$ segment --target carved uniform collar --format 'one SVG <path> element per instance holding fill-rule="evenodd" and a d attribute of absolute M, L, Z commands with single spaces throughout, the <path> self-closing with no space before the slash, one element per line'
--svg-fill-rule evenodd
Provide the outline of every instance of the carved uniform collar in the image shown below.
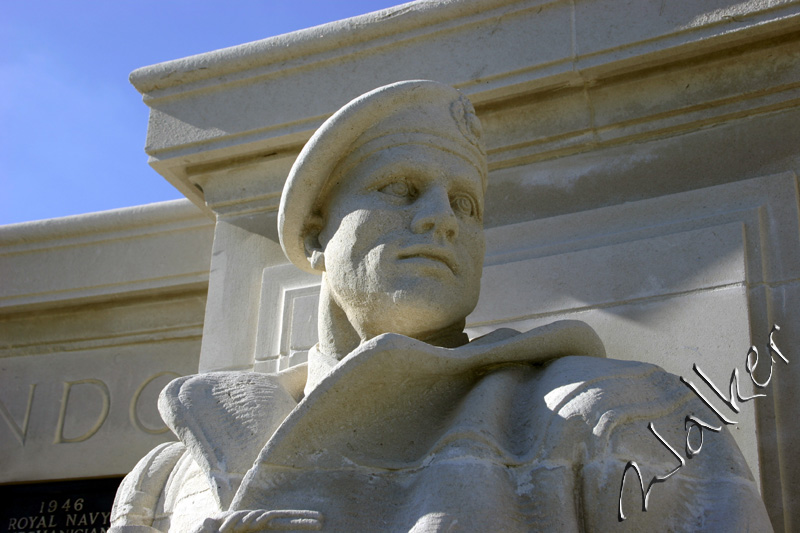
<path fill-rule="evenodd" d="M 427 443 L 421 441 L 414 446 L 392 436 L 406 433 L 418 420 L 419 410 L 459 396 L 480 376 L 502 366 L 540 364 L 568 355 L 604 356 L 604 349 L 598 335 L 584 322 L 560 321 L 521 334 L 509 329 L 500 329 L 456 349 L 440 348 L 401 335 L 385 334 L 366 342 L 342 360 L 305 398 L 301 398 L 306 372 L 305 364 L 277 374 L 230 372 L 210 373 L 176 379 L 164 391 L 158 404 L 164 420 L 179 437 L 208 476 L 221 508 L 248 508 L 250 496 L 269 484 L 276 469 L 335 469 L 355 462 L 388 468 L 409 463 Z M 425 423 L 439 423 L 430 417 Z"/>

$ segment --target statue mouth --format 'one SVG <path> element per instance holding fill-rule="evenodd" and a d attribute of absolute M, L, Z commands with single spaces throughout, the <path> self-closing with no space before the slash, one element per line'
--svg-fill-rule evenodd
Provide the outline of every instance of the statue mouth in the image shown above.
<path fill-rule="evenodd" d="M 426 262 L 431 261 L 440 263 L 447 267 L 453 274 L 457 273 L 455 257 L 452 252 L 445 248 L 430 246 L 412 246 L 403 250 L 398 256 L 398 260 L 421 260 Z"/>

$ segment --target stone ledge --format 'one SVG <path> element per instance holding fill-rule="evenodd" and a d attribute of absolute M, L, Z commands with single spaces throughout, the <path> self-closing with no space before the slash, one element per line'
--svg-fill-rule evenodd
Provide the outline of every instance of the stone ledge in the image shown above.
<path fill-rule="evenodd" d="M 16 280 L 13 284 L 0 285 L 0 314 L 52 307 L 60 307 L 132 296 L 140 296 L 167 291 L 204 289 L 208 282 L 208 268 L 213 232 L 213 222 L 187 200 L 175 201 L 77 216 L 11 225 L 0 228 L 0 270 L 3 278 Z"/>
<path fill-rule="evenodd" d="M 424 29 L 437 24 L 454 25 L 453 19 L 466 17 L 492 9 L 519 2 L 519 0 L 435 0 L 408 3 L 366 14 L 253 42 L 139 68 L 130 74 L 130 82 L 141 92 L 151 98 L 175 94 L 167 90 L 183 85 L 182 91 L 205 87 L 200 82 L 227 75 L 226 81 L 234 82 L 253 75 L 253 69 L 275 65 L 282 71 L 286 63 L 299 58 L 307 64 L 308 58 L 320 54 L 323 61 L 333 54 L 339 56 L 365 52 L 367 42 L 384 44 L 381 40 L 387 37 L 393 44 L 399 35 Z M 540 0 L 535 4 L 544 5 L 552 2 Z"/>
<path fill-rule="evenodd" d="M 151 232 L 149 228 L 159 225 L 173 225 L 181 223 L 185 226 L 213 226 L 213 221 L 189 201 L 185 199 L 175 200 L 77 215 L 0 226 L 0 256 L 49 246 L 48 241 L 63 243 L 89 242 Z"/>
<path fill-rule="evenodd" d="M 796 0 L 667 4 L 654 0 L 637 1 L 634 9 L 609 1 L 458 1 L 417 2 L 281 36 L 140 69 L 131 78 L 152 110 L 146 150 L 152 166 L 207 213 L 228 214 L 274 210 L 285 165 L 325 118 L 351 98 L 377 86 L 402 79 L 432 78 L 458 87 L 471 97 L 485 125 L 492 169 L 496 169 L 686 131 L 758 113 L 774 112 L 796 103 L 797 79 L 765 77 L 747 82 L 754 86 L 738 101 L 706 79 L 709 69 L 738 47 L 738 54 L 761 63 L 749 49 L 772 39 L 789 39 L 797 34 L 800 6 Z M 522 109 L 535 108 L 538 117 L 528 131 L 493 131 L 489 116 L 500 111 L 513 115 Z M 667 69 L 694 90 L 685 94 L 657 71 Z M 736 72 L 748 69 L 729 58 L 724 76 L 748 81 Z M 636 98 L 635 110 L 616 109 L 615 102 Z M 657 108 L 649 108 L 641 94 L 658 95 Z M 255 174 L 269 174 L 269 184 L 254 184 Z M 591 23 L 599 17 L 610 22 L 601 29 Z"/>

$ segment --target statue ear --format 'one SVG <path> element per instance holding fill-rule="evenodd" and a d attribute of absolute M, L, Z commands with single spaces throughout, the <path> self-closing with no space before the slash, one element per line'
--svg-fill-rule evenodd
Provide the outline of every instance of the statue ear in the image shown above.
<path fill-rule="evenodd" d="M 305 254 L 313 269 L 321 272 L 325 272 L 325 265 L 324 250 L 320 240 L 320 234 L 323 227 L 321 217 L 313 216 L 307 220 L 304 230 L 304 242 Z"/>

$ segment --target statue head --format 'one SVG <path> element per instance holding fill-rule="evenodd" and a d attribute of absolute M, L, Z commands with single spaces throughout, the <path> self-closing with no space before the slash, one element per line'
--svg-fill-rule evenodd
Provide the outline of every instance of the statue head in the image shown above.
<path fill-rule="evenodd" d="M 464 320 L 477 304 L 484 252 L 483 213 L 487 173 L 485 153 L 480 140 L 481 126 L 468 99 L 451 87 L 431 81 L 405 81 L 382 87 L 355 99 L 329 118 L 306 144 L 287 178 L 279 211 L 279 232 L 283 248 L 290 260 L 303 270 L 323 274 L 319 330 L 321 347 L 330 346 L 339 358 L 364 341 L 388 331 L 447 346 L 464 341 Z"/>

